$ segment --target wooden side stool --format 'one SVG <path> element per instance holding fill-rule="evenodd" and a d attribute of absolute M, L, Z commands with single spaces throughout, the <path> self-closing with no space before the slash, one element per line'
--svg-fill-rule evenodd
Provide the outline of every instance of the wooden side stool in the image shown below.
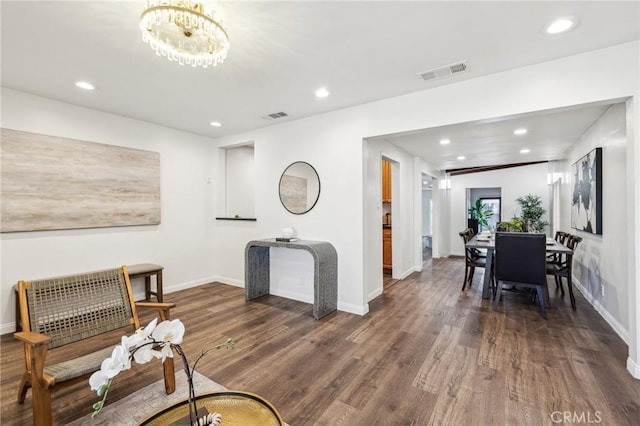
<path fill-rule="evenodd" d="M 163 302 L 162 274 L 163 268 L 161 265 L 147 263 L 143 264 L 128 265 L 128 270 L 130 279 L 145 277 L 145 300 L 150 301 L 152 295 L 156 296 L 158 302 Z M 155 292 L 151 290 L 151 276 L 156 275 L 156 290 Z"/>

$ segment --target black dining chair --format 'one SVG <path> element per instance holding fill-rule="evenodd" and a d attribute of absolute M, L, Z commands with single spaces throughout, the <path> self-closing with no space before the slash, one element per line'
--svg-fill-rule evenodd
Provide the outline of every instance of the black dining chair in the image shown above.
<path fill-rule="evenodd" d="M 571 234 L 568 233 L 563 231 L 556 231 L 554 238 L 555 240 L 561 244 L 565 245 L 568 238 Z M 552 253 L 554 254 L 547 255 L 547 263 L 558 263 L 562 260 L 561 259 L 560 255 L 557 253 Z"/>
<path fill-rule="evenodd" d="M 493 310 L 497 309 L 503 290 L 531 293 L 532 288 L 534 290 L 540 305 L 542 316 L 547 319 L 544 292 L 544 287 L 546 283 L 546 238 L 545 234 L 497 232 L 495 236 L 495 276 L 497 283 L 497 290 L 494 301 Z"/>
<path fill-rule="evenodd" d="M 572 307 L 573 310 L 576 310 L 576 303 L 572 283 L 572 278 L 569 273 L 569 262 L 573 260 L 573 255 L 565 254 L 557 254 L 557 257 L 552 261 L 547 260 L 546 267 L 546 273 L 549 275 L 553 275 L 556 283 L 556 287 L 560 288 L 562 295 L 564 295 L 564 289 L 562 281 L 562 278 L 566 278 Z M 566 246 L 574 252 L 576 251 L 577 246 L 582 240 L 582 238 L 571 234 L 567 234 L 566 241 Z"/>
<path fill-rule="evenodd" d="M 467 284 L 471 285 L 476 267 L 481 268 L 485 268 L 486 262 L 486 254 L 481 253 L 478 249 L 466 247 L 466 243 L 473 237 L 474 233 L 472 229 L 469 228 L 459 233 L 465 245 L 465 274 L 462 289 L 463 292 Z"/>

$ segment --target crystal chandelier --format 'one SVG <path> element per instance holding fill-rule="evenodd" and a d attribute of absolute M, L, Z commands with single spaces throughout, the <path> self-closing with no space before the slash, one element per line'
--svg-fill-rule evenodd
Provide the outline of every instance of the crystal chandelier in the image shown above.
<path fill-rule="evenodd" d="M 171 61 L 176 61 L 182 65 L 200 66 L 204 67 L 220 65 L 226 58 L 229 47 L 229 39 L 220 19 L 213 13 L 209 14 L 205 12 L 202 4 L 186 0 L 148 0 L 146 9 L 142 13 L 140 19 L 140 25 L 143 41 L 151 46 L 158 55 L 165 56 Z"/>

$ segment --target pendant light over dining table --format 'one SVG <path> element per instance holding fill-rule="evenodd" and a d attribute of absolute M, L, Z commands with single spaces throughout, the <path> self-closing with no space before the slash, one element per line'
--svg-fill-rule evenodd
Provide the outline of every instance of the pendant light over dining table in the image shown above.
<path fill-rule="evenodd" d="M 182 65 L 200 66 L 204 67 L 215 66 L 222 63 L 226 58 L 229 47 L 229 39 L 221 20 L 214 12 L 206 13 L 202 4 L 186 0 L 147 0 L 147 6 L 141 15 L 139 24 L 144 42 L 149 44 L 156 53 Z"/>

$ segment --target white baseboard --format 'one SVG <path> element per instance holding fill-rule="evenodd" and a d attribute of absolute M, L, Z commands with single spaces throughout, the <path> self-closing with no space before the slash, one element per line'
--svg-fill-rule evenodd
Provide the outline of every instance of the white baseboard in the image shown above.
<path fill-rule="evenodd" d="M 627 369 L 635 379 L 640 379 L 640 365 L 636 363 L 629 357 L 627 360 Z"/>
<path fill-rule="evenodd" d="M 308 295 L 297 293 L 285 290 L 279 289 L 275 289 L 271 288 L 268 292 L 272 295 L 281 297 L 306 303 L 313 304 L 313 296 L 309 297 Z"/>
<path fill-rule="evenodd" d="M 243 288 L 245 287 L 244 282 L 243 280 L 240 280 L 232 278 L 221 276 L 215 276 L 214 278 L 213 276 L 213 281 L 219 282 L 237 287 Z"/>
<path fill-rule="evenodd" d="M 616 320 L 597 299 L 575 278 L 572 281 L 574 286 L 577 287 L 584 297 L 605 320 L 628 346 L 629 345 L 630 337 L 630 333 Z"/>
<path fill-rule="evenodd" d="M 11 322 L 6 324 L 2 324 L 0 327 L 0 334 L 4 335 L 5 334 L 12 334 L 16 332 L 16 324 L 15 322 Z"/>
<path fill-rule="evenodd" d="M 400 275 L 398 279 L 402 280 L 406 278 L 411 275 L 411 274 L 415 272 L 414 269 L 415 268 L 409 268 L 409 269 L 400 274 Z"/>
<path fill-rule="evenodd" d="M 383 292 L 383 287 L 381 287 L 370 292 L 367 296 L 367 300 L 370 301 L 381 295 Z"/>
<path fill-rule="evenodd" d="M 205 284 L 215 281 L 219 277 L 213 276 L 209 277 L 201 278 L 200 279 L 184 282 L 171 285 L 167 285 L 163 286 L 163 293 L 165 294 L 174 292 Z"/>
<path fill-rule="evenodd" d="M 358 305 L 342 302 L 338 302 L 337 309 L 341 311 L 358 315 L 366 315 L 369 311 L 369 307 L 368 303 L 362 305 Z"/>

